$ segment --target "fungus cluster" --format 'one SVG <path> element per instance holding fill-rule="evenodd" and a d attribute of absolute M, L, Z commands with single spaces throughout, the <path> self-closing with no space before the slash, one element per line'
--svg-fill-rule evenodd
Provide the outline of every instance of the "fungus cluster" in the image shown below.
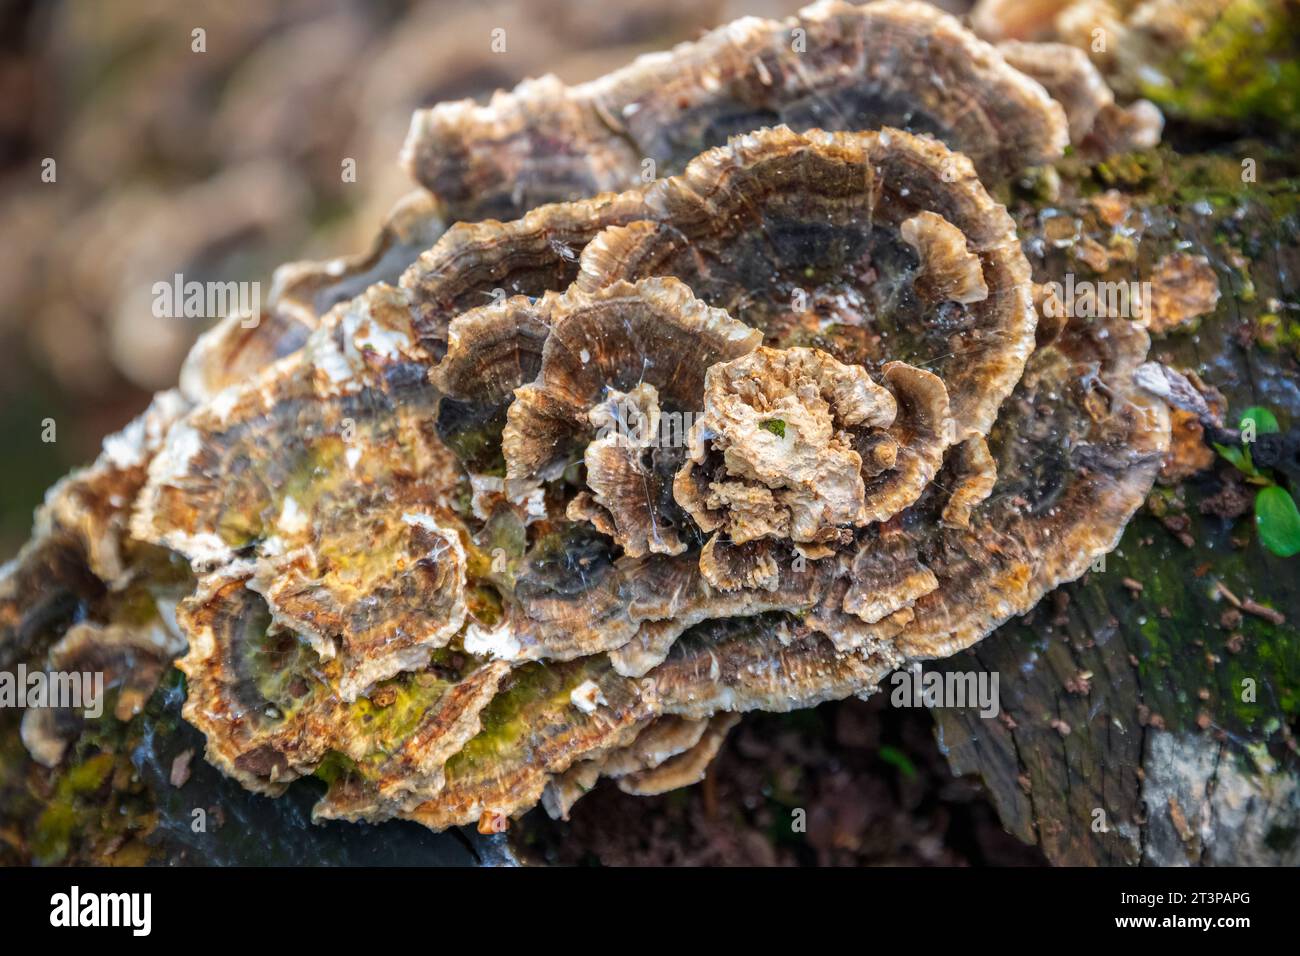
<path fill-rule="evenodd" d="M 207 759 L 251 789 L 275 795 L 304 774 L 328 781 L 316 818 L 496 827 L 540 802 L 560 816 L 603 775 L 630 793 L 656 793 L 698 780 L 740 711 L 793 709 L 871 691 L 893 667 L 965 649 L 1112 548 L 1153 481 L 1168 443 L 1167 406 L 1133 382 L 1148 349 L 1146 331 L 1120 318 L 1071 319 L 1037 330 L 1033 283 L 1011 218 L 985 187 L 1096 132 L 1098 109 L 1055 100 L 1099 77 L 1044 82 L 931 7 L 890 1 L 858 7 L 823 1 L 788 21 L 743 20 L 579 88 L 539 79 L 481 105 L 449 104 L 416 114 L 405 158 L 427 193 L 402 205 L 370 254 L 323 267 L 288 267 L 256 327 L 228 320 L 195 347 L 170 418 L 134 445 L 134 478 L 114 496 L 110 539 L 182 560 L 194 577 L 175 617 L 185 643 L 186 718 L 207 736 Z"/>

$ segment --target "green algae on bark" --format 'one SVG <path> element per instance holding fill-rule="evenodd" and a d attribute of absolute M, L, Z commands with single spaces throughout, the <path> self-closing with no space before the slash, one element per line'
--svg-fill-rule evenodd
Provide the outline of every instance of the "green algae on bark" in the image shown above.
<path fill-rule="evenodd" d="M 1296 29 L 1297 7 L 1293 0 L 1232 0 L 1215 20 L 1187 46 L 1138 75 L 1140 93 L 1163 108 L 1170 116 L 1212 127 L 1271 128 L 1300 133 L 1300 36 Z"/>

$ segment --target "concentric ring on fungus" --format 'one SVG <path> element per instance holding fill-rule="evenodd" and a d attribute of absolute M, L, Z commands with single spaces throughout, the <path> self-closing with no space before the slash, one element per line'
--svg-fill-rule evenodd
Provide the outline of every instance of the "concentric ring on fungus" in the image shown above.
<path fill-rule="evenodd" d="M 1004 62 L 995 48 L 975 37 L 953 17 L 925 3 L 888 0 L 857 6 L 835 0 L 823 0 L 782 21 L 743 18 L 666 52 L 647 55 L 600 79 L 569 89 L 552 75 L 522 83 L 511 93 L 497 93 L 485 107 L 469 99 L 415 112 L 402 156 L 413 178 L 442 199 L 455 218 L 474 220 L 506 214 L 522 203 L 524 208 L 635 187 L 643 178 L 645 160 L 653 160 L 657 176 L 678 174 L 697 153 L 725 144 L 731 136 L 783 124 L 799 129 L 863 130 L 891 126 L 934 135 L 969 156 L 990 180 L 1003 180 L 1024 167 L 1057 159 L 1069 141 L 1064 113 L 1041 86 Z"/>
<path fill-rule="evenodd" d="M 348 703 L 339 689 L 344 670 L 338 660 L 322 662 L 290 631 L 276 625 L 265 602 L 247 586 L 252 569 L 238 565 L 203 578 L 196 594 L 181 605 L 181 621 L 190 637 L 190 651 L 177 663 L 190 682 L 183 716 L 207 735 L 207 759 L 250 789 L 276 796 L 293 779 L 325 769 L 330 789 L 314 811 L 321 818 L 384 819 L 441 788 L 443 763 L 480 729 L 478 715 L 509 668 L 503 662 L 484 662 L 463 654 L 436 652 L 423 669 L 386 681 L 367 698 Z"/>

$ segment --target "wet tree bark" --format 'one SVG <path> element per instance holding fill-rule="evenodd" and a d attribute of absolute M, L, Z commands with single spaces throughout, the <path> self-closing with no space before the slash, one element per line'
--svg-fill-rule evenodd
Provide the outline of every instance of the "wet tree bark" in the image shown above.
<path fill-rule="evenodd" d="M 1250 511 L 1234 519 L 1215 514 L 1224 491 L 1248 501 L 1253 492 L 1221 458 L 1207 470 L 1176 484 L 1160 484 L 1103 568 L 1049 596 L 1031 613 L 935 669 L 998 673 L 1002 713 L 986 720 L 974 708 L 936 712 L 936 737 L 955 774 L 977 774 L 988 788 L 1007 830 L 1042 849 L 1053 863 L 1083 865 L 1300 863 L 1300 797 L 1295 739 L 1300 702 L 1300 557 L 1282 560 L 1261 547 Z M 1121 192 L 1147 206 L 1148 230 L 1137 262 L 1106 272 L 1106 278 L 1148 279 L 1151 259 L 1175 246 L 1208 258 L 1218 276 L 1222 299 L 1199 326 L 1154 341 L 1151 358 L 1197 373 L 1227 399 L 1230 423 L 1253 404 L 1270 407 L 1287 432 L 1300 427 L 1300 382 L 1296 363 L 1300 262 L 1294 161 L 1247 141 L 1207 154 L 1162 153 L 1157 163 L 1113 169 Z M 1062 254 L 1037 252 L 1044 207 L 1082 214 L 1088 192 L 1105 183 L 1106 169 L 1065 183 L 1060 202 L 1022 205 L 1019 216 L 1037 281 L 1080 267 Z M 1245 157 L 1255 157 L 1264 175 L 1245 184 L 1237 173 Z"/>

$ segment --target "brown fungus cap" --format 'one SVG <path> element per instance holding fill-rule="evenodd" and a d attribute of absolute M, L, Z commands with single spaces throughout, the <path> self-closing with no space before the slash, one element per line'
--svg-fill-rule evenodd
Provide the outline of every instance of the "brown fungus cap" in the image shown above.
<path fill-rule="evenodd" d="M 873 683 L 888 671 L 890 664 L 879 658 L 850 655 L 836 657 L 819 637 L 799 639 L 755 635 L 750 628 L 717 621 L 680 643 L 669 658 L 642 680 L 619 677 L 602 655 L 550 666 L 531 664 L 517 670 L 482 716 L 484 730 L 445 765 L 446 785 L 437 795 L 402 815 L 437 829 L 514 816 L 539 802 L 550 787 L 557 810 L 572 803 L 571 780 L 563 777 L 573 766 L 614 756 L 633 744 L 654 718 L 667 714 L 703 721 L 718 711 L 789 710 L 844 696 Z M 724 715 L 716 730 L 730 723 Z"/>
<path fill-rule="evenodd" d="M 688 749 L 656 765 L 622 776 L 618 780 L 619 789 L 626 793 L 645 796 L 663 793 L 699 782 L 704 779 L 708 767 L 722 747 L 728 733 L 740 720 L 740 714 L 725 712 L 716 715 L 708 720 L 705 731 L 698 742 Z"/>
<path fill-rule="evenodd" d="M 442 360 L 430 373 L 430 379 L 443 395 L 458 399 L 492 403 L 510 401 L 515 389 L 535 378 L 541 369 L 542 349 L 550 331 L 549 316 L 526 296 L 517 296 L 465 312 L 451 322 L 447 331 L 447 351 Z"/>
<path fill-rule="evenodd" d="M 180 373 L 180 390 L 193 403 L 209 400 L 228 387 L 242 383 L 272 363 L 298 351 L 331 308 L 358 296 L 374 283 L 395 283 L 417 256 L 435 242 L 446 228 L 439 203 L 425 190 L 416 190 L 397 202 L 385 220 L 370 247 L 362 253 L 319 261 L 301 261 L 284 264 L 276 270 L 266 299 L 257 316 L 231 312 L 200 337 L 185 360 Z"/>
<path fill-rule="evenodd" d="M 697 553 L 693 550 L 673 559 L 656 559 L 637 568 L 627 567 L 628 572 L 658 593 L 672 591 L 671 601 L 645 601 L 632 609 L 640 625 L 629 641 L 608 652 L 616 671 L 626 676 L 641 677 L 663 662 L 679 637 L 697 624 L 714 619 L 753 617 L 776 610 L 807 611 L 822 602 L 843 570 L 836 561 L 799 562 L 796 550 L 774 542 L 755 542 L 745 546 L 717 548 L 714 538 Z"/>
<path fill-rule="evenodd" d="M 889 0 L 859 6 L 824 0 L 785 20 L 741 19 L 664 53 L 647 55 L 603 78 L 571 88 L 552 77 L 526 81 L 510 93 L 497 93 L 485 107 L 471 101 L 443 104 L 415 113 L 403 156 L 411 175 L 442 200 L 454 218 L 473 220 L 502 215 L 512 209 L 580 198 L 680 172 L 694 155 L 756 128 L 785 124 L 799 130 L 822 128 L 858 130 L 891 126 L 931 133 L 972 158 L 990 179 L 1006 178 L 1025 166 L 1059 158 L 1068 140 L 1063 112 L 1038 84 L 1006 63 L 997 51 L 930 4 Z"/>
<path fill-rule="evenodd" d="M 487 814 L 503 817 L 513 816 L 537 804 L 550 781 L 576 763 L 630 744 L 655 713 L 655 696 L 640 684 L 618 676 L 601 655 L 552 665 L 528 664 L 514 670 L 500 692 L 482 714 L 483 730 L 446 763 L 444 786 L 437 795 L 402 814 L 435 829 L 478 823 Z"/>
<path fill-rule="evenodd" d="M 744 353 L 757 346 L 758 334 L 718 309 L 711 309 L 695 299 L 688 288 L 674 278 L 643 280 L 637 283 L 613 282 L 591 293 L 574 288 L 562 296 L 545 297 L 542 307 L 551 330 L 544 347 L 538 380 L 516 390 L 502 438 L 507 478 L 552 477 L 564 468 L 575 453 L 594 433 L 589 414 L 611 388 L 626 392 L 644 381 L 656 389 L 660 407 L 679 412 L 692 410 L 703 391 L 704 374 L 712 364 Z"/>
<path fill-rule="evenodd" d="M 339 683 L 345 672 L 338 661 L 321 663 L 303 642 L 275 623 L 265 602 L 247 587 L 250 569 L 234 566 L 203 579 L 196 594 L 181 606 L 181 622 L 190 637 L 190 650 L 177 664 L 189 680 L 184 716 L 207 735 L 207 759 L 251 789 L 275 795 L 291 780 L 328 766 L 331 788 L 316 810 L 319 815 L 383 819 L 441 787 L 444 762 L 480 729 L 478 713 L 488 704 L 509 667 L 502 662 L 485 662 L 464 653 L 441 653 L 419 671 L 387 681 L 356 701 L 345 702 Z M 372 808 L 364 811 L 354 800 L 345 802 L 339 794 L 353 796 L 364 785 Z"/>
<path fill-rule="evenodd" d="M 709 720 L 690 720 L 674 716 L 665 716 L 653 720 L 635 739 L 632 744 L 610 754 L 600 761 L 599 769 L 603 776 L 618 777 L 658 767 L 666 761 L 690 750 L 698 744 L 708 729 Z"/>
<path fill-rule="evenodd" d="M 105 438 L 104 451 L 94 465 L 74 473 L 52 489 L 37 516 L 33 542 L 0 585 L 0 619 L 12 610 L 19 625 L 33 596 L 28 579 L 38 580 L 48 593 L 74 592 L 99 624 L 81 632 L 80 647 L 102 642 L 105 654 L 116 654 L 121 645 L 119 615 L 134 615 L 129 629 L 147 632 L 170 616 L 169 608 L 189 584 L 184 561 L 129 534 L 131 512 L 164 436 L 191 405 L 211 401 L 226 389 L 237 389 L 267 366 L 300 351 L 331 305 L 348 299 L 376 281 L 396 280 L 404 268 L 445 229 L 437 201 L 421 189 L 397 203 L 369 251 L 326 261 L 291 263 L 278 269 L 260 315 L 231 313 L 197 341 L 181 370 L 179 389 L 159 393 L 146 411 L 121 432 Z M 155 616 L 138 620 L 143 606 L 158 605 Z M 144 697 L 149 692 L 141 682 L 133 685 Z"/>
<path fill-rule="evenodd" d="M 866 133 L 798 133 L 780 127 L 743 136 L 692 161 L 681 176 L 657 182 L 644 198 L 657 220 L 608 229 L 586 246 L 577 285 L 591 291 L 616 281 L 668 274 L 682 280 L 699 299 L 765 331 L 766 345 L 796 344 L 808 325 L 835 324 L 862 330 L 862 348 L 846 358 L 879 373 L 886 361 L 901 360 L 935 373 L 949 390 L 956 438 L 987 432 L 999 405 L 1017 381 L 1034 342 L 1035 315 L 1028 267 L 1008 213 L 988 196 L 967 159 L 934 140 L 894 130 Z M 954 286 L 966 301 L 925 302 L 936 276 L 955 272 L 965 277 Z M 926 232 L 915 224 L 917 217 L 943 233 L 944 241 L 926 242 L 928 269 L 902 231 Z M 988 295 L 970 293 L 982 283 Z M 945 265 L 956 257 L 959 270 Z"/>
<path fill-rule="evenodd" d="M 449 324 L 461 314 L 501 299 L 522 295 L 536 298 L 549 291 L 563 292 L 577 275 L 579 256 L 590 239 L 607 226 L 623 224 L 643 218 L 646 213 L 638 190 L 620 194 L 599 195 L 589 200 L 543 206 L 505 223 L 494 220 L 456 224 L 402 274 L 401 287 L 407 292 L 418 340 L 431 356 L 441 357 L 446 348 Z"/>
<path fill-rule="evenodd" d="M 946 525 L 957 527 L 968 527 L 972 510 L 991 495 L 997 479 L 996 463 L 989 450 L 986 440 L 981 435 L 966 440 L 954 448 L 949 455 L 952 473 L 949 498 L 943 509 L 941 520 Z"/>
<path fill-rule="evenodd" d="M 472 222 L 496 217 L 511 218 L 518 208 L 531 209 L 549 203 L 569 201 L 632 186 L 641 160 L 627 140 L 611 135 L 587 97 L 578 96 L 552 75 L 523 82 L 510 93 L 497 92 L 485 106 L 470 100 L 443 104 L 415 113 L 403 152 L 403 161 L 411 175 L 447 205 L 454 218 Z"/>
<path fill-rule="evenodd" d="M 250 552 L 258 564 L 252 585 L 264 593 L 278 622 L 302 635 L 326 659 L 339 655 L 347 666 L 341 692 L 351 700 L 376 681 L 424 663 L 429 649 L 445 646 L 464 621 L 465 556 L 459 534 L 449 514 L 449 492 L 459 479 L 454 460 L 432 431 L 437 394 L 427 382 L 427 367 L 407 354 L 415 349 L 394 290 L 382 287 L 331 314 L 302 351 L 276 364 L 243 387 L 228 389 L 178 423 L 150 467 L 150 479 L 138 502 L 132 530 L 140 539 L 177 549 L 198 568 L 219 568 Z"/>
<path fill-rule="evenodd" d="M 978 256 L 968 248 L 965 235 L 940 215 L 930 212 L 922 212 L 902 222 L 899 229 L 902 239 L 916 251 L 919 261 L 919 269 L 916 281 L 917 293 L 928 306 L 950 301 L 964 303 L 983 301 L 989 295 Z"/>
<path fill-rule="evenodd" d="M 1178 65 L 1233 9 L 1254 16 L 1255 8 L 1236 5 L 1236 0 L 977 0 L 970 18 L 972 30 L 990 41 L 1031 41 L 1037 43 L 1064 44 L 1079 50 L 1103 73 L 1108 83 L 1126 100 L 1140 96 L 1144 90 L 1166 88 L 1179 81 Z M 1152 135 L 1158 140 L 1162 118 L 1151 103 L 1136 99 L 1130 112 L 1130 121 L 1136 120 L 1149 144 Z M 1124 109 L 1107 107 L 1103 119 L 1109 121 L 1124 115 Z M 1057 93 L 1044 81 L 1053 97 Z"/>
<path fill-rule="evenodd" d="M 1154 147 L 1160 140 L 1164 121 L 1159 109 L 1147 100 L 1138 100 L 1125 108 L 1116 103 L 1114 94 L 1099 71 L 1084 51 L 1064 43 L 1008 41 L 998 44 L 998 49 L 1008 63 L 1040 82 L 1050 95 L 1063 106 L 1069 122 L 1070 140 L 1084 155 L 1097 157 Z"/>
<path fill-rule="evenodd" d="M 105 699 L 92 702 L 93 687 L 83 687 L 82 705 L 72 708 L 31 708 L 22 715 L 20 737 L 34 761 L 54 767 L 70 752 L 69 747 L 98 718 L 87 714 L 97 710 L 127 722 L 143 707 L 174 656 L 185 647 L 173 621 L 176 603 L 193 585 L 186 562 L 130 535 L 130 508 L 145 483 L 150 461 L 190 406 L 176 389 L 157 394 L 146 410 L 123 429 L 107 437 L 95 462 L 68 475 L 50 488 L 35 515 L 31 539 L 14 559 L 0 568 L 0 660 L 8 666 L 25 661 L 29 669 L 102 674 Z"/>
<path fill-rule="evenodd" d="M 987 498 L 973 509 L 964 528 L 925 519 L 919 549 L 939 586 L 914 602 L 914 617 L 895 642 L 900 651 L 914 657 L 947 656 L 974 643 L 1008 618 L 1025 612 L 1055 586 L 1080 576 L 1098 556 L 1112 550 L 1130 517 L 1144 501 L 1169 445 L 1169 414 L 1166 405 L 1139 387 L 1133 378 L 1149 347 L 1145 331 L 1126 320 L 1072 321 L 1056 342 L 1037 351 L 988 440 L 998 478 Z"/>
<path fill-rule="evenodd" d="M 99 675 L 103 685 L 98 692 L 90 681 L 82 685 L 82 699 L 72 708 L 61 706 L 30 707 L 23 712 L 20 728 L 22 742 L 35 761 L 49 767 L 57 765 L 84 726 L 88 715 L 111 713 L 118 721 L 128 721 L 143 708 L 173 658 L 184 648 L 184 640 L 157 615 L 145 623 L 118 621 L 105 625 L 84 621 L 73 625 L 51 648 L 45 664 L 49 675 L 74 673 Z"/>
<path fill-rule="evenodd" d="M 719 535 L 730 549 L 769 538 L 789 539 L 801 545 L 832 545 L 846 540 L 846 528 L 864 525 L 909 505 L 924 487 L 925 469 L 917 464 L 923 453 L 895 453 L 894 467 L 903 466 L 897 474 L 881 472 L 870 478 L 871 496 L 863 476 L 863 458 L 853 447 L 857 435 L 870 442 L 873 433 L 887 433 L 896 422 L 899 402 L 890 391 L 874 382 L 861 366 L 845 366 L 819 350 L 800 348 L 781 350 L 762 348 L 746 356 L 711 368 L 706 379 L 704 413 L 692 428 L 689 458 L 673 482 L 677 500 L 704 530 L 715 532 L 700 558 L 712 583 L 719 586 Z M 924 427 L 900 428 L 897 437 L 933 441 L 947 429 L 947 396 L 939 379 L 919 369 L 914 372 L 936 386 L 939 406 L 908 418 L 924 422 Z M 747 587 L 761 586 L 776 575 L 775 560 L 758 550 Z M 905 409 L 917 403 L 911 383 L 902 387 Z M 903 381 L 900 366 L 886 365 L 886 379 Z M 941 445 L 930 456 L 942 459 Z M 823 556 L 827 550 L 802 549 Z"/>
<path fill-rule="evenodd" d="M 659 505 L 670 492 L 670 480 L 647 460 L 651 449 L 656 447 L 661 421 L 657 392 L 653 385 L 643 382 L 627 394 L 611 388 L 605 401 L 589 411 L 589 421 L 597 430 L 597 436 L 585 449 L 586 482 L 591 492 L 582 492 L 569 504 L 568 517 L 589 520 L 603 533 L 610 535 L 629 557 L 640 557 L 648 553 L 675 555 L 684 552 L 688 546 L 673 524 L 664 522 Z"/>
<path fill-rule="evenodd" d="M 740 715 L 726 714 L 709 720 L 687 720 L 673 716 L 660 717 L 653 720 L 640 731 L 630 745 L 615 750 L 607 755 L 581 761 L 562 774 L 551 778 L 542 794 L 541 803 L 553 819 L 568 819 L 569 812 L 578 799 L 593 789 L 601 777 L 622 778 L 640 778 L 680 756 L 693 752 L 698 756 L 690 762 L 702 772 L 716 753 L 725 737 L 725 731 L 713 734 L 709 742 L 698 752 L 696 748 L 711 729 L 715 720 L 735 722 Z M 698 782 L 677 770 L 666 768 L 665 773 L 682 781 L 680 785 Z"/>

